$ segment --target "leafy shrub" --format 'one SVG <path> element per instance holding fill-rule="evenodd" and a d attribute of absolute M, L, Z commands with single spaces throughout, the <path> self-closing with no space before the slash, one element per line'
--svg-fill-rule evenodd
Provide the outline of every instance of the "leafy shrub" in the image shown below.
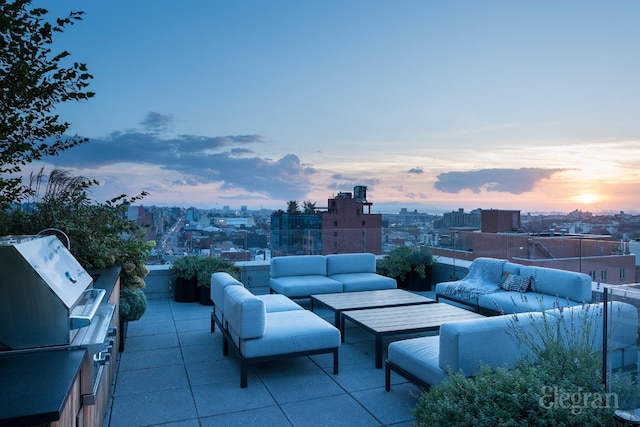
<path fill-rule="evenodd" d="M 379 274 L 398 279 L 402 281 L 406 280 L 409 273 L 415 271 L 422 279 L 426 279 L 426 269 L 433 264 L 433 255 L 428 249 L 424 248 L 417 249 L 405 246 L 401 246 L 394 249 L 385 257 L 376 261 L 376 271 Z"/>
<path fill-rule="evenodd" d="M 226 272 L 240 281 L 240 268 L 233 263 L 233 262 L 216 257 L 205 257 L 199 259 L 197 263 L 197 277 L 199 286 L 210 287 L 211 275 L 216 272 Z"/>
<path fill-rule="evenodd" d="M 170 269 L 174 278 L 181 278 L 189 280 L 196 279 L 197 277 L 199 258 L 193 255 L 189 255 L 180 257 L 173 260 L 172 264 Z"/>
<path fill-rule="evenodd" d="M 121 296 L 119 308 L 121 318 L 128 321 L 132 321 L 139 320 L 146 311 L 147 303 L 146 296 L 141 288 L 123 288 L 121 291 Z"/>

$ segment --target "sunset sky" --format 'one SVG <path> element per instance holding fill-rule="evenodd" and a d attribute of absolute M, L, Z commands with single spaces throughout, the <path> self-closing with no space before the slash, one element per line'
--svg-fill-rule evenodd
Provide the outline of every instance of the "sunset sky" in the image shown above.
<path fill-rule="evenodd" d="M 403 208 L 425 212 L 482 209 L 517 209 L 523 212 L 640 211 L 640 1 L 578 1 L 278 0 L 243 1 L 195 0 L 80 1 L 38 0 L 33 3 L 51 10 L 51 16 L 65 16 L 71 10 L 86 11 L 84 19 L 58 36 L 53 50 L 69 50 L 73 62 L 85 62 L 94 77 L 90 89 L 97 94 L 92 100 L 61 105 L 60 119 L 71 123 L 70 133 L 89 137 L 91 142 L 46 161 L 45 166 L 62 168 L 101 181 L 93 196 L 97 199 L 149 191 L 143 204 L 194 206 L 204 208 L 285 208 L 288 200 L 310 201 L 322 206 L 339 191 L 352 191 L 355 185 L 366 185 L 373 212 L 394 213 Z"/>

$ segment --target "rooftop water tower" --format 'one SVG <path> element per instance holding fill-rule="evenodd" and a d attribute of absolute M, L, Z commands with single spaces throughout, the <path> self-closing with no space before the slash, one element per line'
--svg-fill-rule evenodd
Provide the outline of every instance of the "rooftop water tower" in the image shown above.
<path fill-rule="evenodd" d="M 354 189 L 354 196 L 355 200 L 366 203 L 366 195 L 367 187 L 365 186 L 355 186 Z"/>

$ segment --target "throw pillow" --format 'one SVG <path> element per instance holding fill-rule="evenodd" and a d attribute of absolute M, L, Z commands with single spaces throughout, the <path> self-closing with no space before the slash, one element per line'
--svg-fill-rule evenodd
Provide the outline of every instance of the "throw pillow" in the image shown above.
<path fill-rule="evenodd" d="M 499 287 L 504 289 L 507 290 L 506 286 L 505 288 L 505 283 L 506 283 L 508 279 L 511 274 L 508 272 L 503 272 L 501 277 L 498 283 Z"/>
<path fill-rule="evenodd" d="M 508 278 L 503 287 L 505 289 L 511 291 L 526 292 L 531 282 L 531 276 L 523 276 L 512 274 Z"/>

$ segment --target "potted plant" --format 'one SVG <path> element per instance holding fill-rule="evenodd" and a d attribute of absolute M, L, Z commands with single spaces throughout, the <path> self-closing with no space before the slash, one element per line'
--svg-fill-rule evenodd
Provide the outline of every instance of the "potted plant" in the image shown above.
<path fill-rule="evenodd" d="M 433 263 L 433 254 L 426 248 L 413 248 L 405 246 L 401 246 L 392 250 L 386 257 L 377 261 L 376 268 L 378 273 L 386 276 L 395 278 L 399 288 L 408 289 L 418 291 L 427 291 L 431 290 L 431 267 Z"/>
<path fill-rule="evenodd" d="M 210 297 L 211 275 L 216 272 L 226 272 L 238 280 L 240 280 L 240 268 L 230 261 L 216 257 L 203 257 L 205 258 L 200 258 L 197 264 L 197 282 L 200 289 L 200 303 L 203 305 L 212 305 L 213 303 Z"/>
<path fill-rule="evenodd" d="M 194 302 L 198 300 L 197 275 L 198 270 L 199 258 L 192 255 L 188 255 L 183 257 L 177 258 L 172 262 L 170 269 L 173 275 L 174 289 L 174 301 L 179 302 Z"/>

